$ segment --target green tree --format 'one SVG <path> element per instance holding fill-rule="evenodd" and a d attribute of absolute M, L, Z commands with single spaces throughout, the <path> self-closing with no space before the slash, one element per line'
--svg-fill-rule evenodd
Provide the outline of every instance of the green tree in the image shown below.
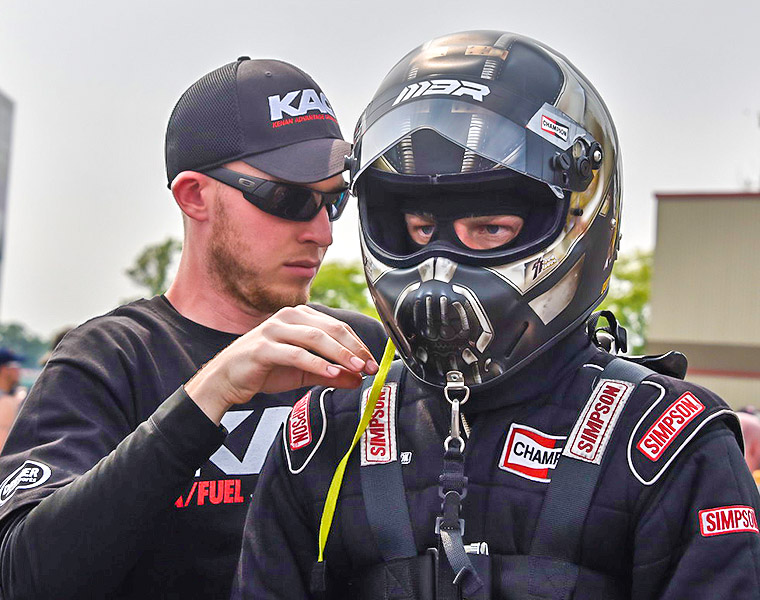
<path fill-rule="evenodd" d="M 147 246 L 137 257 L 133 266 L 126 270 L 128 277 L 136 284 L 147 289 L 149 297 L 165 292 L 172 274 L 169 270 L 177 253 L 182 250 L 182 242 L 170 237 L 163 242 Z"/>
<path fill-rule="evenodd" d="M 628 349 L 631 354 L 639 354 L 643 352 L 646 342 L 647 328 L 650 312 L 651 281 L 652 275 L 652 252 L 638 250 L 628 254 L 620 255 L 614 266 L 608 294 L 598 310 L 606 309 L 612 311 L 620 322 L 628 331 Z"/>
<path fill-rule="evenodd" d="M 37 367 L 39 359 L 45 354 L 48 349 L 48 341 L 45 340 L 27 330 L 24 325 L 17 323 L 7 323 L 5 324 L 0 324 L 0 346 L 6 347 L 14 352 L 24 355 L 24 366 L 33 368 Z"/>
<path fill-rule="evenodd" d="M 371 300 L 367 287 L 361 262 L 345 262 L 336 261 L 324 263 L 321 267 L 312 285 L 310 301 L 336 308 L 350 309 L 378 318 L 377 313 Z"/>

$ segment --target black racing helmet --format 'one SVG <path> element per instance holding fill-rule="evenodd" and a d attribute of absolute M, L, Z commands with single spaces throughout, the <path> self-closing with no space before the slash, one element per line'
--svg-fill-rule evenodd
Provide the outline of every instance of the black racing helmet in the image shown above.
<path fill-rule="evenodd" d="M 605 296 L 619 240 L 620 190 L 620 160 L 616 133 L 611 117 L 595 89 L 567 59 L 538 42 L 516 34 L 492 31 L 469 31 L 436 38 L 411 51 L 389 72 L 357 124 L 351 161 L 351 185 L 359 200 L 361 241 L 368 284 L 380 316 L 411 372 L 427 383 L 444 386 L 449 370 L 462 371 L 469 386 L 490 385 L 512 374 L 583 322 Z"/>

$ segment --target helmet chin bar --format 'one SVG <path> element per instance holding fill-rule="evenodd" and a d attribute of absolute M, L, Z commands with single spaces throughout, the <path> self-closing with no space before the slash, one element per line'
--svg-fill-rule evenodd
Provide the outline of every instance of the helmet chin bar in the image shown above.
<path fill-rule="evenodd" d="M 482 383 L 484 371 L 497 375 L 501 373 L 501 367 L 489 358 L 486 352 L 493 337 L 492 326 L 475 293 L 468 288 L 445 281 L 433 279 L 410 285 L 398 299 L 394 312 L 398 328 L 409 344 L 416 367 L 423 370 L 434 370 L 443 379 L 448 371 L 461 371 L 469 375 L 468 379 L 477 384 Z"/>

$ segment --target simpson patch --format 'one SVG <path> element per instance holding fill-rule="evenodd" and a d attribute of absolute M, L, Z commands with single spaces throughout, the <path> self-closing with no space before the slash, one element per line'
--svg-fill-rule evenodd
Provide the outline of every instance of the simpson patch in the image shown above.
<path fill-rule="evenodd" d="M 312 440 L 311 422 L 309 412 L 309 401 L 313 390 L 309 390 L 293 407 L 290 417 L 288 421 L 289 443 L 291 450 L 298 450 L 310 444 Z"/>
<path fill-rule="evenodd" d="M 659 394 L 636 423 L 628 442 L 627 457 L 631 472 L 643 485 L 653 485 L 665 472 L 690 441 L 709 423 L 717 419 L 730 419 L 734 414 L 721 400 L 705 390 L 673 390 L 669 392 L 660 384 L 654 381 L 644 381 L 641 385 L 649 385 L 658 390 Z"/>
<path fill-rule="evenodd" d="M 649 459 L 653 461 L 659 460 L 670 445 L 698 415 L 705 410 L 705 406 L 690 392 L 686 392 L 671 404 L 657 419 L 638 442 L 636 448 Z"/>
<path fill-rule="evenodd" d="M 396 396 L 397 384 L 393 382 L 383 386 L 376 404 L 368 426 L 362 435 L 360 448 L 361 466 L 366 466 L 374 464 L 385 464 L 397 460 L 397 451 L 395 417 L 396 409 Z M 366 389 L 362 396 L 362 414 L 367 403 L 371 389 Z"/>
<path fill-rule="evenodd" d="M 605 449 L 625 405 L 632 391 L 635 387 L 632 383 L 609 379 L 601 379 L 598 383 L 573 428 L 563 452 L 564 455 L 574 459 L 597 464 L 601 464 Z"/>
<path fill-rule="evenodd" d="M 755 511 L 752 507 L 740 505 L 701 510 L 699 513 L 699 520 L 700 532 L 702 536 L 708 537 L 733 533 L 740 533 L 744 532 L 759 533 Z"/>
<path fill-rule="evenodd" d="M 325 394 L 334 390 L 334 388 L 327 388 L 322 390 L 314 389 L 310 390 L 299 400 L 295 403 L 286 423 L 283 438 L 285 453 L 289 469 L 294 474 L 298 474 L 306 467 L 320 446 L 325 436 L 327 426 L 324 402 Z"/>

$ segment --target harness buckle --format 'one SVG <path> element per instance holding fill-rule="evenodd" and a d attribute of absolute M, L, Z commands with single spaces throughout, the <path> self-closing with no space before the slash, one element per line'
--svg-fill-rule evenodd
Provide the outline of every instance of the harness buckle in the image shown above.
<path fill-rule="evenodd" d="M 442 529 L 445 530 L 457 530 L 445 524 L 446 519 L 440 516 L 436 518 L 435 529 L 435 534 L 440 535 Z M 464 536 L 465 530 L 465 523 L 464 519 L 457 519 L 460 536 Z"/>

